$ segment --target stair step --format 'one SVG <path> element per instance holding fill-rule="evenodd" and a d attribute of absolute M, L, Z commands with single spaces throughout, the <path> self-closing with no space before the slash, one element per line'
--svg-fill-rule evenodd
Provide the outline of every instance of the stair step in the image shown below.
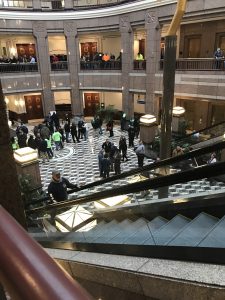
<path fill-rule="evenodd" d="M 130 224 L 130 226 L 126 228 L 126 229 L 122 231 L 116 236 L 112 238 L 109 242 L 111 243 L 118 244 L 122 244 L 124 240 L 128 238 L 130 236 L 135 234 L 135 232 L 137 232 L 139 228 L 147 224 L 148 222 L 150 222 L 143 218 L 141 218 L 136 221 Z"/>
<path fill-rule="evenodd" d="M 201 247 L 212 247 L 225 248 L 225 215 L 221 220 L 217 222 L 217 223 L 214 227 L 208 234 L 208 235 L 204 237 L 204 239 L 196 246 Z"/>
<path fill-rule="evenodd" d="M 201 213 L 194 219 L 180 232 L 167 243 L 167 245 L 172 246 L 196 246 L 202 239 L 215 225 L 218 221 L 219 219 L 204 213 Z"/>
<path fill-rule="evenodd" d="M 144 242 L 144 245 L 152 245 L 154 244 L 159 245 L 163 245 L 167 243 L 171 238 L 173 236 L 183 228 L 190 222 L 190 219 L 187 218 L 181 215 L 177 215 L 158 230 L 155 232 L 154 233 L 154 240 L 151 238 L 150 238 Z"/>
<path fill-rule="evenodd" d="M 143 244 L 144 241 L 150 237 L 151 237 L 153 232 L 157 230 L 161 227 L 167 223 L 167 220 L 159 216 L 160 217 L 157 217 L 151 221 L 139 228 L 139 230 L 135 232 L 129 237 L 124 240 L 123 244 Z"/>
<path fill-rule="evenodd" d="M 96 238 L 93 238 L 92 241 L 94 243 L 105 243 L 109 241 L 111 239 L 116 236 L 122 231 L 126 231 L 126 227 L 127 228 L 133 223 L 129 220 L 124 220 L 124 221 L 109 228 L 107 229 L 109 230 L 102 232 L 104 233 Z"/>

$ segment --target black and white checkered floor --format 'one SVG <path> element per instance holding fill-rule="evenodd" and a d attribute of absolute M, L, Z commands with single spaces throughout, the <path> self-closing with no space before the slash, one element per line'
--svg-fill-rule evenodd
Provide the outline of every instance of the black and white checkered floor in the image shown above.
<path fill-rule="evenodd" d="M 82 138 L 80 143 L 65 143 L 64 149 L 58 151 L 54 151 L 54 158 L 50 162 L 40 163 L 41 176 L 42 182 L 44 189 L 47 189 L 48 184 L 51 180 L 51 173 L 53 169 L 60 170 L 62 175 L 67 178 L 72 182 L 84 185 L 100 179 L 99 175 L 98 160 L 98 153 L 101 148 L 103 143 L 107 138 L 117 146 L 121 135 L 125 135 L 127 138 L 127 133 L 120 130 L 116 125 L 114 131 L 114 136 L 111 138 L 109 138 L 109 133 L 104 130 L 102 135 L 97 134 L 99 132 L 92 129 L 90 124 L 88 124 L 88 138 L 85 142 Z M 128 148 L 128 161 L 121 163 L 121 171 L 127 171 L 132 169 L 138 167 L 136 154 L 132 148 Z M 154 161 L 150 159 L 145 159 L 144 164 L 148 164 Z M 120 180 L 120 184 L 126 184 L 128 179 Z M 135 139 L 135 144 L 138 144 L 138 139 Z M 114 172 L 110 173 L 111 177 Z M 110 182 L 110 188 L 112 185 Z"/>
<path fill-rule="evenodd" d="M 98 153 L 104 141 L 108 138 L 117 146 L 121 135 L 125 135 L 127 139 L 127 132 L 122 132 L 118 126 L 115 126 L 114 133 L 114 137 L 110 138 L 108 133 L 104 130 L 102 135 L 98 135 L 98 131 L 93 130 L 92 126 L 88 122 L 88 138 L 86 141 L 81 139 L 81 143 L 65 143 L 64 149 L 54 152 L 54 158 L 49 161 L 51 162 L 40 163 L 41 177 L 43 186 L 46 191 L 47 187 L 51 180 L 51 173 L 53 169 L 60 170 L 61 174 L 73 183 L 84 185 L 102 179 L 99 177 L 98 158 Z M 213 193 L 222 191 L 223 193 L 225 190 L 225 185 L 222 183 L 211 183 L 205 179 L 198 181 L 194 181 L 184 184 L 179 184 L 169 187 L 169 193 L 170 197 L 184 196 L 187 197 L 192 196 L 195 194 Z M 87 195 L 91 193 L 131 183 L 134 178 L 128 177 L 123 179 L 122 179 L 102 185 L 90 190 L 84 190 L 71 197 L 79 197 Z M 121 163 L 121 172 L 128 171 L 138 167 L 136 154 L 132 148 L 128 148 L 128 155 L 129 161 Z M 158 190 L 152 190 L 147 195 L 143 195 L 143 193 L 138 193 L 135 195 L 129 195 L 130 201 L 154 200 L 158 199 Z M 150 159 L 145 158 L 144 165 L 154 162 Z M 138 139 L 135 139 L 135 144 L 138 144 Z M 135 179 L 138 180 L 138 174 Z M 113 172 L 109 174 L 112 176 Z"/>

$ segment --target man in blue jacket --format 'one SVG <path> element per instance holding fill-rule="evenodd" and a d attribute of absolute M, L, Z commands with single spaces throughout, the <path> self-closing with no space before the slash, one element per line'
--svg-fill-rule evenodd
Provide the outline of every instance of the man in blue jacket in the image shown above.
<path fill-rule="evenodd" d="M 67 188 L 76 189 L 78 189 L 78 185 L 70 183 L 66 178 L 62 177 L 61 176 L 60 172 L 58 170 L 54 170 L 52 173 L 52 179 L 48 187 L 48 194 L 52 196 L 55 201 L 59 202 L 68 200 L 68 197 Z"/>

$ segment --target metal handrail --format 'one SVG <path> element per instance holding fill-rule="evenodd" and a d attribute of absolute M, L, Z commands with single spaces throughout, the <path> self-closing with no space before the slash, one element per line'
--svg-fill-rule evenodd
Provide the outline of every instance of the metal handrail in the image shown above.
<path fill-rule="evenodd" d="M 1 267 L 0 274 L 0 281 L 13 299 L 30 300 L 48 300 L 52 299 L 57 300 L 75 300 L 88 300 L 92 299 L 84 289 L 71 277 L 64 271 L 57 264 L 44 250 L 41 246 L 36 243 L 28 234 L 2 206 L 0 206 L 0 234 L 1 238 L 0 249 L 0 263 Z"/>
<path fill-rule="evenodd" d="M 194 180 L 207 177 L 211 177 L 220 175 L 224 173 L 225 162 L 221 162 L 223 163 L 219 163 L 195 169 L 190 171 L 182 172 L 183 176 L 178 173 L 171 175 L 164 176 L 157 178 L 129 184 L 129 191 L 127 190 L 127 186 L 123 186 L 109 190 L 94 193 L 90 195 L 72 200 L 61 202 L 56 203 L 41 207 L 31 209 L 26 211 L 27 215 L 43 211 L 47 211 L 55 208 L 56 209 L 72 207 L 74 205 L 86 203 L 97 200 L 110 197 L 129 193 L 133 193 L 152 188 L 156 188 L 166 186 L 172 184 L 183 182 L 190 180 Z M 153 163 L 149 165 L 126 172 L 122 174 L 111 177 L 100 181 L 94 182 L 84 186 L 84 187 L 80 189 L 84 189 L 98 185 L 102 183 L 108 182 L 125 177 L 132 174 L 133 175 L 144 171 L 148 171 L 159 168 L 164 166 L 168 166 L 174 163 L 180 162 L 189 159 L 215 151 L 225 149 L 225 140 L 206 147 L 194 150 L 188 153 Z M 75 192 L 72 189 L 71 192 Z"/>

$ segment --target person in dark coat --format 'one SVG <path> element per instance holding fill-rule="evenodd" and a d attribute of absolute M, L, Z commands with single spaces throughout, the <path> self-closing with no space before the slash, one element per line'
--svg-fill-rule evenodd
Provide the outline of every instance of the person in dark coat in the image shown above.
<path fill-rule="evenodd" d="M 27 147 L 27 134 L 26 134 L 20 129 L 17 136 L 19 148 L 22 148 Z"/>
<path fill-rule="evenodd" d="M 66 178 L 62 177 L 61 176 L 60 171 L 56 170 L 52 171 L 52 179 L 49 185 L 48 186 L 48 194 L 52 196 L 54 200 L 58 202 L 65 201 L 69 198 L 68 197 L 67 188 L 76 189 L 78 189 L 78 186 L 79 185 L 70 183 Z"/>
<path fill-rule="evenodd" d="M 108 121 L 108 123 L 106 125 L 106 130 L 109 131 L 110 134 L 109 137 L 113 137 L 114 136 L 113 129 L 113 120 L 112 120 Z"/>
<path fill-rule="evenodd" d="M 134 141 L 135 133 L 134 126 L 130 125 L 129 124 L 128 131 L 129 145 L 129 147 L 134 147 Z"/>
<path fill-rule="evenodd" d="M 47 151 L 47 141 L 43 139 L 42 138 L 39 145 L 39 149 L 38 149 L 40 154 L 40 158 L 42 158 L 42 162 L 45 163 L 45 159 L 47 159 L 48 162 L 49 160 L 49 159 Z"/>
<path fill-rule="evenodd" d="M 110 160 L 108 154 L 105 154 L 103 159 L 102 160 L 102 166 L 103 174 L 103 178 L 107 178 L 109 177 L 110 167 Z"/>
<path fill-rule="evenodd" d="M 75 123 L 73 122 L 70 129 L 71 131 L 71 135 L 74 143 L 75 143 L 75 139 L 76 137 L 76 141 L 79 143 L 80 142 L 77 134 L 77 128 Z"/>
<path fill-rule="evenodd" d="M 111 147 L 112 146 L 111 142 L 107 139 L 106 140 L 102 145 L 102 149 L 103 149 L 105 153 L 110 153 Z"/>
<path fill-rule="evenodd" d="M 37 149 L 37 145 L 36 140 L 35 140 L 33 135 L 30 135 L 29 140 L 28 138 L 27 146 L 33 149 Z"/>
<path fill-rule="evenodd" d="M 127 145 L 125 136 L 121 136 L 119 142 L 119 151 L 122 152 L 122 160 L 123 162 L 126 157 L 126 161 L 128 161 L 127 154 Z"/>
<path fill-rule="evenodd" d="M 119 149 L 116 149 L 114 156 L 114 163 L 115 175 L 117 175 L 121 174 L 121 155 Z"/>
<path fill-rule="evenodd" d="M 103 177 L 103 172 L 102 161 L 104 157 L 104 151 L 101 149 L 98 154 L 98 161 L 99 167 L 100 177 Z"/>
<path fill-rule="evenodd" d="M 64 126 L 64 129 L 66 137 L 66 142 L 69 143 L 70 128 L 70 125 L 68 121 L 67 120 Z"/>

